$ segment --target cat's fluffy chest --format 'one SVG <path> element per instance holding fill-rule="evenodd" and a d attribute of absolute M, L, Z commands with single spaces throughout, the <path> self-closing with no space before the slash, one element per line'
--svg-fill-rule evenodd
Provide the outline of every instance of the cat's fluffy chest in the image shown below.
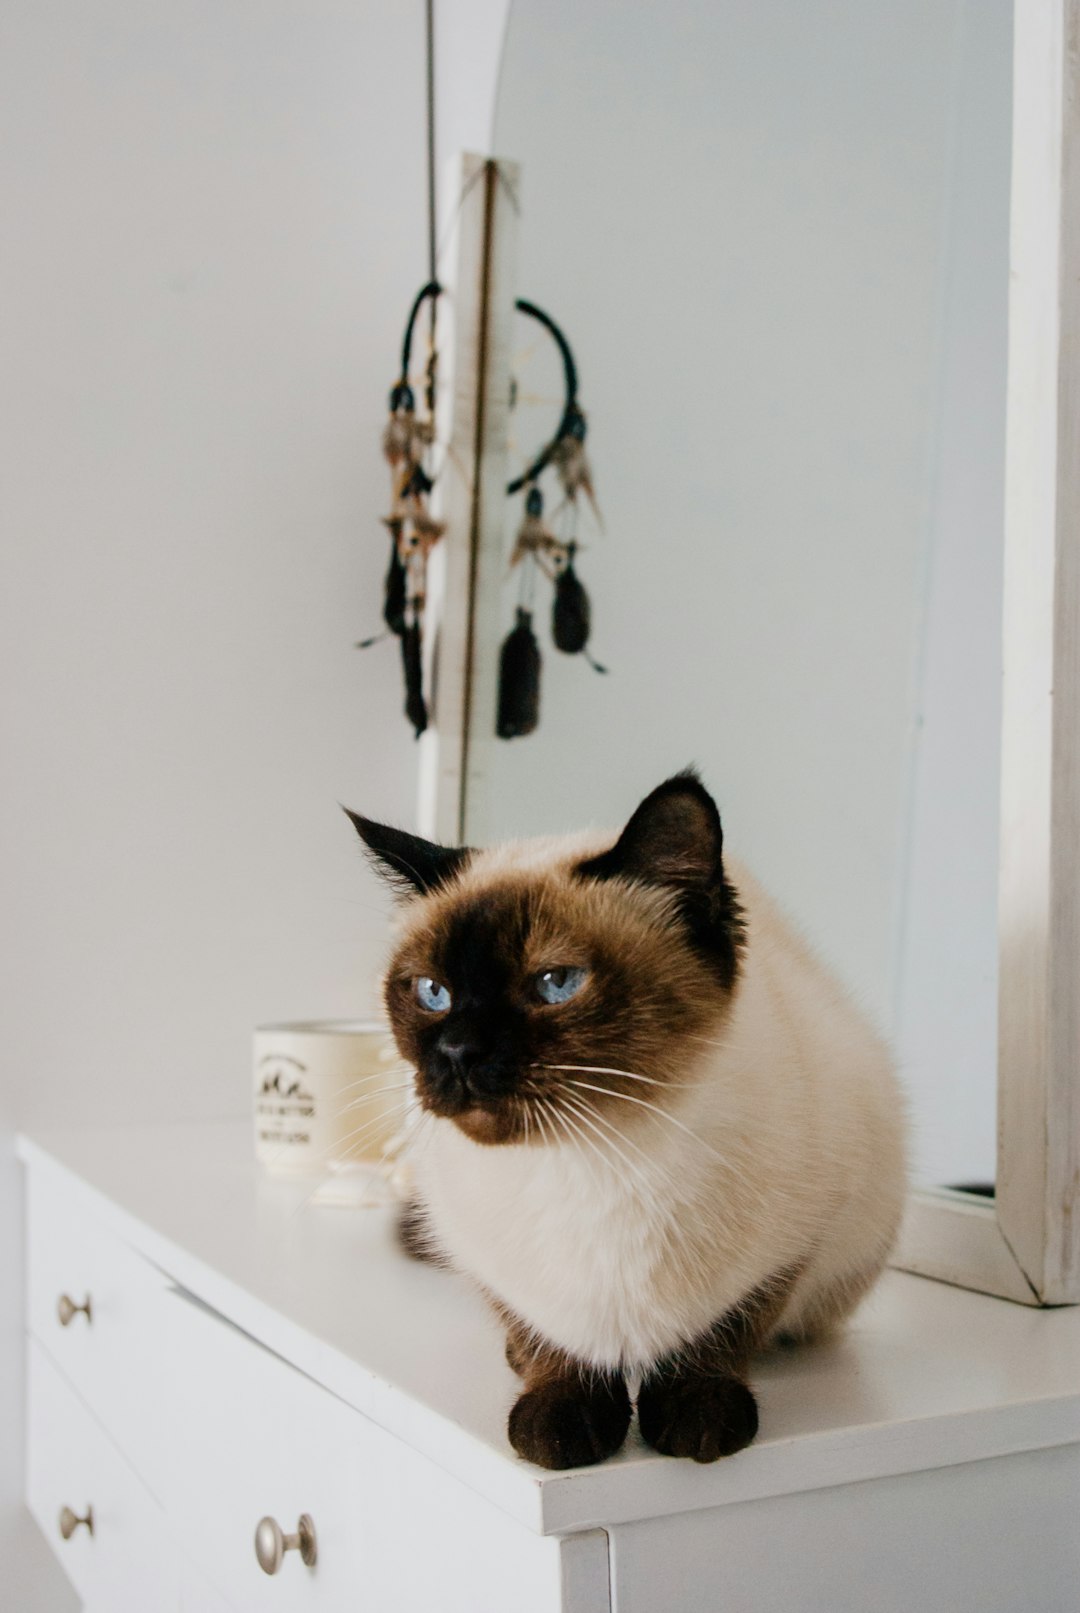
<path fill-rule="evenodd" d="M 632 1145 L 622 1145 L 627 1165 L 601 1157 L 580 1140 L 571 1148 L 488 1148 L 472 1143 L 443 1121 L 424 1151 L 419 1183 L 440 1241 L 452 1258 L 528 1325 L 592 1364 L 634 1366 L 653 1361 L 705 1326 L 746 1287 L 746 1273 L 730 1271 L 727 1284 L 694 1236 L 707 1229 L 708 1174 L 675 1141 L 651 1143 L 649 1159 L 635 1158 Z"/>

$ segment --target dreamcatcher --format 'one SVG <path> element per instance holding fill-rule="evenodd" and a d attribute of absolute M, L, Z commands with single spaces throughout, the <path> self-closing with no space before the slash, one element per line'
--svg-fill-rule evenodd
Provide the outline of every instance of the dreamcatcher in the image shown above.
<path fill-rule="evenodd" d="M 405 713 L 417 737 L 427 729 L 427 707 L 423 686 L 423 623 L 427 592 L 427 571 L 431 552 L 445 531 L 445 524 L 432 516 L 428 502 L 435 478 L 432 456 L 435 438 L 434 419 L 437 366 L 434 311 L 421 411 L 409 379 L 413 339 L 418 313 L 427 299 L 434 305 L 441 288 L 431 280 L 419 292 L 411 308 L 403 339 L 400 376 L 390 391 L 388 420 L 383 432 L 382 451 L 391 471 L 391 508 L 383 520 L 390 537 L 390 552 L 384 587 L 383 617 L 388 633 L 399 638 L 405 691 Z M 386 634 L 362 641 L 358 647 L 367 648 Z"/>
<path fill-rule="evenodd" d="M 597 671 L 606 671 L 588 653 L 591 624 L 591 602 L 577 571 L 579 496 L 584 494 L 600 524 L 586 449 L 587 421 L 579 403 L 576 364 L 565 336 L 549 315 L 533 303 L 519 299 L 516 309 L 541 325 L 554 341 L 561 363 L 564 392 L 562 412 L 555 432 L 540 452 L 508 486 L 508 495 L 524 494 L 523 514 L 511 556 L 511 567 L 518 570 L 520 578 L 514 625 L 501 645 L 496 733 L 505 740 L 534 732 L 539 720 L 542 656 L 533 624 L 538 586 L 544 581 L 552 586 L 551 635 L 556 649 L 567 654 L 582 654 Z M 542 480 L 548 470 L 562 496 L 547 519 Z"/>
<path fill-rule="evenodd" d="M 551 634 L 555 648 L 566 654 L 582 654 L 597 671 L 605 671 L 587 652 L 592 620 L 589 597 L 577 572 L 579 496 L 584 495 L 599 520 L 585 445 L 588 424 L 578 401 L 576 366 L 566 338 L 550 316 L 531 302 L 518 300 L 516 310 L 540 324 L 553 339 L 560 356 L 564 391 L 562 410 L 555 433 L 507 489 L 509 497 L 524 493 L 524 509 L 509 565 L 520 577 L 515 624 L 501 647 L 496 731 L 504 739 L 533 733 L 538 723 L 542 658 L 533 623 L 538 584 L 552 585 Z M 392 634 L 399 639 L 405 694 L 405 713 L 418 737 L 427 728 L 428 714 L 423 682 L 423 637 L 429 557 L 446 529 L 431 513 L 428 500 L 436 481 L 434 411 L 438 362 L 434 311 L 442 287 L 433 279 L 420 289 L 411 308 L 403 337 L 400 373 L 392 388 L 381 447 L 391 473 L 391 508 L 383 520 L 391 540 L 384 590 L 383 615 L 386 631 L 360 642 L 363 649 Z M 430 344 L 420 407 L 410 379 L 413 339 L 420 310 L 429 299 L 432 307 Z M 541 483 L 545 475 L 563 495 L 547 520 Z"/>

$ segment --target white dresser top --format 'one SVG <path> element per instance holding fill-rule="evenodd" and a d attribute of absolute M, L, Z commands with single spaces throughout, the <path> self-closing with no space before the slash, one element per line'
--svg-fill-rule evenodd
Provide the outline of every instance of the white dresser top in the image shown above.
<path fill-rule="evenodd" d="M 560 1532 L 913 1471 L 1080 1440 L 1080 1308 L 1040 1311 L 900 1273 L 888 1273 L 841 1340 L 828 1346 L 781 1352 L 761 1360 L 752 1376 L 761 1408 L 761 1434 L 750 1449 L 710 1467 L 661 1457 L 642 1444 L 634 1427 L 621 1454 L 597 1467 L 552 1474 L 518 1461 L 507 1442 L 504 1424 L 518 1384 L 504 1360 L 501 1331 L 465 1280 L 408 1260 L 397 1248 L 389 1210 L 314 1207 L 308 1201 L 316 1183 L 265 1173 L 253 1163 L 249 1125 L 230 1123 L 47 1132 L 20 1139 L 20 1157 L 67 1189 L 89 1190 L 97 1218 L 230 1320 L 535 1531 Z"/>

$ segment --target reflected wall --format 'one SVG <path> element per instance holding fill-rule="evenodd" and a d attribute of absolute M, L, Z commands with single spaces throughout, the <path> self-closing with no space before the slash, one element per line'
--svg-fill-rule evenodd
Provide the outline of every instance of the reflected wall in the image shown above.
<path fill-rule="evenodd" d="M 496 118 L 496 150 L 523 165 L 519 289 L 557 316 L 576 348 L 604 531 L 581 519 L 581 571 L 594 597 L 594 649 L 607 678 L 545 644 L 542 718 L 536 735 L 499 745 L 491 781 L 490 818 L 500 836 L 619 821 L 663 775 L 696 760 L 721 803 L 730 850 L 756 869 L 894 1042 L 912 1098 L 919 1179 L 993 1178 L 1002 493 L 1008 228 L 1011 8 L 1003 3 L 714 3 L 686 0 L 665 9 L 522 0 L 511 9 Z"/>

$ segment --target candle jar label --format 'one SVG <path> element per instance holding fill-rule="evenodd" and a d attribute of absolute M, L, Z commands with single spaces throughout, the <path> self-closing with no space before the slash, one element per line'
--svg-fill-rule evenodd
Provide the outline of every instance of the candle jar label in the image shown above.
<path fill-rule="evenodd" d="M 380 1021 L 314 1022 L 258 1027 L 254 1039 L 254 1118 L 256 1159 L 268 1168 L 317 1170 L 351 1161 L 378 1160 L 401 1127 L 405 1112 L 406 1078 L 394 1067 L 400 1065 L 386 1026 Z"/>

